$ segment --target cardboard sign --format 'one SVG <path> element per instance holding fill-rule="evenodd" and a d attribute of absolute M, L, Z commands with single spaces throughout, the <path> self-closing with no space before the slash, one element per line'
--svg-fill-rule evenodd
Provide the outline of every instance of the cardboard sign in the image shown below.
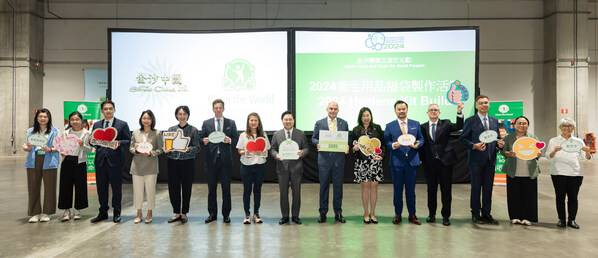
<path fill-rule="evenodd" d="M 480 142 L 488 144 L 498 140 L 498 134 L 496 131 L 492 130 L 486 130 L 479 135 L 479 138 Z"/>
<path fill-rule="evenodd" d="M 142 142 L 137 145 L 136 150 L 137 152 L 145 154 L 150 154 L 153 149 L 153 145 L 151 143 L 147 142 Z"/>
<path fill-rule="evenodd" d="M 115 127 L 109 127 L 107 128 L 100 128 L 93 130 L 90 142 L 91 144 L 100 146 L 113 149 L 116 149 L 118 145 L 118 142 L 114 140 L 117 138 L 118 133 Z"/>
<path fill-rule="evenodd" d="M 416 137 L 410 134 L 404 134 L 399 137 L 398 138 L 397 140 L 401 146 L 409 146 L 413 145 L 416 141 Z"/>
<path fill-rule="evenodd" d="M 380 155 L 382 151 L 381 150 L 381 143 L 379 139 L 377 138 L 371 138 L 367 135 L 363 135 L 358 139 L 357 143 L 360 151 L 366 156 L 373 156 Z"/>
<path fill-rule="evenodd" d="M 215 144 L 223 142 L 226 136 L 223 132 L 218 131 L 214 131 L 208 135 L 208 139 L 210 143 L 214 143 Z"/>
<path fill-rule="evenodd" d="M 186 152 L 191 140 L 191 138 L 189 137 L 185 137 L 182 129 L 178 129 L 174 132 L 163 132 L 163 136 L 164 146 L 166 150 L 171 150 L 184 152 L 185 150 Z"/>
<path fill-rule="evenodd" d="M 288 139 L 280 143 L 278 152 L 281 159 L 284 160 L 295 160 L 299 159 L 299 145 L 294 141 L 290 139 Z"/>
<path fill-rule="evenodd" d="M 68 156 L 75 156 L 77 155 L 81 145 L 80 146 L 81 139 L 75 135 L 73 134 L 68 134 L 64 135 L 64 134 L 57 137 L 56 136 L 55 145 L 56 149 L 63 155 Z"/>
<path fill-rule="evenodd" d="M 539 141 L 531 137 L 520 137 L 514 142 L 513 146 L 513 150 L 518 158 L 522 160 L 531 160 L 537 158 L 540 153 L 541 153 L 541 149 L 545 146 L 544 142 Z"/>
<path fill-rule="evenodd" d="M 560 145 L 563 151 L 571 153 L 575 153 L 580 152 L 584 145 L 584 143 L 580 140 L 576 140 L 572 138 L 569 139 L 561 143 L 561 145 Z"/>
<path fill-rule="evenodd" d="M 27 139 L 27 142 L 32 145 L 36 147 L 42 147 L 47 146 L 48 138 L 48 136 L 44 134 L 34 133 L 35 134 L 31 134 Z"/>

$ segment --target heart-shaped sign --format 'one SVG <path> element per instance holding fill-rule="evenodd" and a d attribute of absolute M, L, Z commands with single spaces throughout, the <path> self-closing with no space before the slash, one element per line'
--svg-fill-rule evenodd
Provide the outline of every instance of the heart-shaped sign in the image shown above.
<path fill-rule="evenodd" d="M 380 149 L 381 145 L 380 139 L 376 138 L 371 138 L 367 135 L 363 135 L 358 139 L 357 143 L 360 150 L 364 155 L 369 156 L 377 154 L 376 152 L 376 148 Z"/>
<path fill-rule="evenodd" d="M 72 156 L 77 155 L 80 145 L 81 144 L 79 144 L 81 140 L 76 135 L 72 134 L 65 134 L 67 135 L 63 135 L 56 137 L 55 144 L 56 149 L 62 154 L 68 156 Z"/>
<path fill-rule="evenodd" d="M 254 140 L 250 140 L 246 143 L 245 148 L 246 151 L 249 152 L 264 152 L 266 148 L 266 141 L 264 137 L 259 137 Z"/>
<path fill-rule="evenodd" d="M 540 149 L 540 150 L 544 149 L 546 145 L 545 142 L 540 141 L 536 143 L 536 148 Z"/>
<path fill-rule="evenodd" d="M 416 137 L 410 134 L 404 134 L 399 137 L 398 138 L 397 140 L 401 146 L 409 146 L 413 145 L 416 141 Z"/>
<path fill-rule="evenodd" d="M 488 144 L 493 142 L 497 140 L 498 138 L 498 134 L 496 131 L 492 130 L 486 130 L 479 135 L 479 138 L 480 142 Z"/>
<path fill-rule="evenodd" d="M 96 140 L 105 141 L 110 142 L 115 140 L 117 136 L 117 132 L 116 128 L 112 127 L 107 127 L 109 128 L 101 128 L 95 129 L 92 133 L 92 138 Z"/>

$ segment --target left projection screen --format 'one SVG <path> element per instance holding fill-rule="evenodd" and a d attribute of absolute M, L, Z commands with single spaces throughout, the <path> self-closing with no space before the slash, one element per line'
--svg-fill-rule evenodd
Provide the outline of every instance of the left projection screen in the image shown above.
<path fill-rule="evenodd" d="M 287 109 L 287 75 L 287 31 L 231 32 L 214 33 L 142 31 L 112 31 L 110 33 L 111 59 L 111 99 L 116 103 L 116 116 L 128 122 L 131 130 L 139 128 L 139 118 L 142 111 L 149 109 L 153 111 L 156 117 L 156 129 L 163 130 L 177 123 L 174 113 L 176 106 L 187 105 L 190 109 L 189 123 L 200 129 L 203 120 L 214 117 L 211 104 L 213 100 L 219 98 L 225 102 L 224 116 L 235 120 L 238 130 L 245 130 L 247 115 L 251 112 L 257 112 L 260 116 L 265 130 L 272 131 L 282 128 L 280 114 Z"/>

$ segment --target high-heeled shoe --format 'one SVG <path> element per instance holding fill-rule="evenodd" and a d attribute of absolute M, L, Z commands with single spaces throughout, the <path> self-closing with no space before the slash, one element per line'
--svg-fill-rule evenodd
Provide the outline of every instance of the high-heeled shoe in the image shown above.
<path fill-rule="evenodd" d="M 374 216 L 375 217 L 370 217 L 370 220 L 372 224 L 378 224 L 377 218 Z"/>
<path fill-rule="evenodd" d="M 370 217 L 368 216 L 364 216 L 363 223 L 366 224 L 370 224 L 371 222 Z"/>

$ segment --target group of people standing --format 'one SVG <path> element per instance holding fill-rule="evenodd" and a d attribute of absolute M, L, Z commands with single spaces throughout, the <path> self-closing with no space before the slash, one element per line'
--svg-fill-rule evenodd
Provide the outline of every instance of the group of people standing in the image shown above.
<path fill-rule="evenodd" d="M 175 109 L 177 124 L 169 128 L 167 132 L 181 131 L 189 141 L 187 148 L 173 150 L 163 146 L 163 134 L 155 129 L 156 119 L 151 109 L 143 111 L 139 119 L 139 128 L 131 133 L 127 123 L 114 117 L 115 103 L 109 100 L 102 102 L 101 108 L 104 118 L 94 124 L 92 130 L 113 127 L 118 133 L 113 148 L 92 144 L 90 133 L 83 125 L 83 117 L 77 110 L 69 115 L 67 129 L 62 133 L 52 126 L 52 118 L 49 109 L 37 109 L 32 127 L 27 132 L 27 136 L 38 134 L 47 138 L 47 144 L 41 147 L 25 142 L 22 149 L 27 152 L 26 162 L 29 197 L 28 213 L 31 223 L 49 221 L 56 208 L 56 191 L 57 169 L 60 163 L 60 186 L 58 208 L 64 210 L 62 221 L 81 219 L 80 210 L 88 207 L 86 177 L 86 154 L 95 148 L 96 185 L 100 206 L 98 215 L 90 221 L 96 223 L 108 219 L 109 201 L 109 188 L 112 192 L 113 222 L 119 223 L 121 219 L 122 179 L 121 171 L 124 165 L 124 151 L 129 150 L 133 156 L 130 172 L 133 180 L 134 204 L 136 211 L 134 223 L 151 223 L 155 204 L 155 192 L 158 170 L 158 155 L 167 155 L 169 195 L 174 214 L 167 222 L 187 223 L 196 159 L 203 152 L 208 188 L 208 215 L 205 224 L 218 220 L 217 186 L 220 181 L 222 193 L 221 215 L 224 223 L 230 223 L 231 203 L 230 187 L 234 146 L 240 157 L 240 173 L 243 184 L 244 224 L 259 224 L 263 222 L 260 215 L 261 191 L 268 156 L 275 158 L 280 192 L 281 224 L 300 224 L 301 184 L 304 158 L 311 148 L 305 134 L 295 127 L 295 118 L 292 112 L 286 111 L 280 116 L 283 128 L 275 132 L 270 141 L 263 129 L 259 114 L 251 113 L 247 116 L 246 129 L 239 135 L 234 121 L 223 116 L 224 102 L 218 98 L 212 102 L 214 117 L 204 121 L 200 130 L 187 123 L 191 112 L 187 106 L 180 106 Z M 338 117 L 339 105 L 335 102 L 327 103 L 327 116 L 315 123 L 311 143 L 318 149 L 317 160 L 320 187 L 318 223 L 326 223 L 329 206 L 329 187 L 332 180 L 333 192 L 332 204 L 335 222 L 346 223 L 342 210 L 342 202 L 345 159 L 348 154 L 354 155 L 354 181 L 361 184 L 364 224 L 377 224 L 376 209 L 378 184 L 383 181 L 383 159 L 388 152 L 391 179 L 393 185 L 394 225 L 402 222 L 403 198 L 404 192 L 409 223 L 420 225 L 415 208 L 415 180 L 418 167 L 423 164 L 427 183 L 428 223 L 436 223 L 437 193 L 440 187 L 442 225 L 450 226 L 452 190 L 452 167 L 456 161 L 456 151 L 449 142 L 451 133 L 463 130 L 459 140 L 467 149 L 471 188 L 470 205 L 473 223 L 486 224 L 499 224 L 491 215 L 492 189 L 497 151 L 501 151 L 506 158 L 508 212 L 512 224 L 530 225 L 538 221 L 537 194 L 538 158 L 527 161 L 516 158 L 512 146 L 519 137 L 536 137 L 528 133 L 529 119 L 523 116 L 514 119 L 515 132 L 490 143 L 480 143 L 480 133 L 491 130 L 500 133 L 498 120 L 488 115 L 490 99 L 481 94 L 475 100 L 477 114 L 464 120 L 462 112 L 463 104 L 458 104 L 456 123 L 440 118 L 440 105 L 430 104 L 427 111 L 428 121 L 423 124 L 408 118 L 408 103 L 400 100 L 393 105 L 397 119 L 387 123 L 384 129 L 374 122 L 371 110 L 366 107 L 360 109 L 356 127 L 350 130 L 346 121 Z M 572 135 L 576 123 L 570 119 L 562 119 L 559 125 L 562 134 L 549 140 L 545 155 L 551 162 L 550 170 L 555 192 L 559 227 L 580 228 L 575 220 L 578 206 L 577 195 L 583 179 L 579 161 L 591 158 L 590 150 L 586 145 L 578 152 L 562 152 L 561 144 L 569 139 L 584 142 Z M 345 153 L 320 150 L 320 130 L 336 132 L 345 131 L 349 133 Z M 78 138 L 79 149 L 66 155 L 59 154 L 54 141 L 61 135 L 73 135 Z M 358 140 L 363 136 L 378 139 L 381 144 L 378 155 L 366 155 L 361 152 Z M 282 159 L 279 148 L 282 142 L 291 140 L 299 146 L 298 159 Z M 258 153 L 246 150 L 247 142 L 265 138 L 265 147 Z M 397 139 L 406 134 L 413 136 L 416 140 L 410 145 L 404 145 Z M 210 141 L 210 136 L 214 131 L 224 135 L 224 140 L 217 142 Z M 139 152 L 139 145 L 150 143 L 153 148 L 148 152 Z M 144 196 L 148 200 L 145 219 L 142 212 Z M 40 194 L 42 180 L 44 185 L 44 200 L 42 209 Z M 292 205 L 289 204 L 289 187 L 292 193 Z M 564 199 L 568 199 L 567 212 Z"/>

